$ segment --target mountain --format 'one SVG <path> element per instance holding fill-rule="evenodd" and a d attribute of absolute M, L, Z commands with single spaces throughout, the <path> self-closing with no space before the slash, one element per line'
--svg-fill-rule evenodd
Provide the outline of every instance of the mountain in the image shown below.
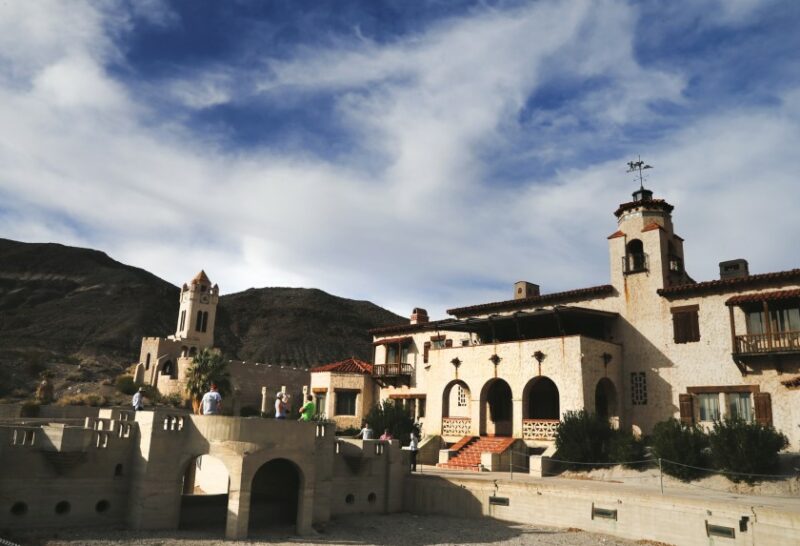
<path fill-rule="evenodd" d="M 177 318 L 179 289 L 145 270 L 120 263 L 99 251 L 55 244 L 23 243 L 0 238 L 0 396 L 19 389 L 18 397 L 33 388 L 39 373 L 47 369 L 56 375 L 56 385 L 74 382 L 89 382 L 113 378 L 138 358 L 140 342 L 143 336 L 167 336 L 174 332 Z M 221 296 L 215 333 L 216 344 L 228 358 L 311 366 L 353 356 L 371 360 L 371 337 L 366 330 L 378 326 L 403 323 L 407 320 L 369 302 L 340 298 L 316 289 L 286 288 L 262 288 Z"/>

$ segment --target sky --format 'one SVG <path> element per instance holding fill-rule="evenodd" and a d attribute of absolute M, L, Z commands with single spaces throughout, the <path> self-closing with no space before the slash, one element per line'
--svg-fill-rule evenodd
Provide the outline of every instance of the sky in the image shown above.
<path fill-rule="evenodd" d="M 645 185 L 672 204 L 676 232 L 685 239 L 686 269 L 698 281 L 718 278 L 718 261 L 745 257 L 753 274 L 800 267 L 800 32 L 800 3 L 792 0 L 580 1 L 431 0 L 245 1 L 0 1 L 0 237 L 31 242 L 54 242 L 97 249 L 179 286 L 203 268 L 224 293 L 269 286 L 315 287 L 342 297 L 369 300 L 406 317 L 418 305 L 441 319 L 449 308 L 511 298 L 515 280 L 535 282 L 547 293 L 604 284 L 610 279 L 606 237 L 617 229 L 613 211 L 638 187 L 625 165 L 639 156 L 653 166 Z"/>

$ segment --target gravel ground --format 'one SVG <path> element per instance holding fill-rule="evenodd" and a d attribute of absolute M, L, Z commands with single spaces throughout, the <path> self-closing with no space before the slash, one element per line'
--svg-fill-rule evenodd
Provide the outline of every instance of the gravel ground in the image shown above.
<path fill-rule="evenodd" d="M 221 535 L 213 536 L 208 533 L 186 532 L 135 533 L 128 531 L 63 531 L 14 538 L 27 546 L 64 546 L 68 545 L 105 546 L 194 546 L 270 545 L 274 546 L 306 544 L 327 545 L 380 545 L 401 546 L 447 544 L 468 545 L 524 545 L 585 546 L 605 545 L 610 546 L 629 546 L 655 543 L 644 541 L 631 541 L 572 529 L 568 530 L 536 526 L 513 524 L 487 518 L 465 519 L 440 516 L 417 516 L 410 514 L 366 515 L 344 517 L 333 520 L 315 536 L 301 537 L 292 536 L 291 529 L 275 530 L 269 534 L 254 537 L 245 541 L 223 541 Z"/>

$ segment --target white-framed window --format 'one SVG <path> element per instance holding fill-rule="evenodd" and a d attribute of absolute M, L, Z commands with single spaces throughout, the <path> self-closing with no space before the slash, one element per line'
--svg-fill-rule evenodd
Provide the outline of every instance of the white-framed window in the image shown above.
<path fill-rule="evenodd" d="M 647 391 L 646 376 L 645 372 L 631 372 L 631 399 L 633 405 L 647 405 Z"/>
<path fill-rule="evenodd" d="M 465 389 L 461 385 L 457 385 L 457 407 L 467 407 L 467 398 Z"/>
<path fill-rule="evenodd" d="M 697 394 L 699 414 L 699 420 L 708 422 L 720 420 L 720 415 L 719 393 L 702 393 L 704 394 Z"/>

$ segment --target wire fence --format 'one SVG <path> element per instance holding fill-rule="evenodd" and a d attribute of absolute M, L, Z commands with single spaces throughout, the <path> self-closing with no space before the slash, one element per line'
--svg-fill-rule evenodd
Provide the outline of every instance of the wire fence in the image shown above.
<path fill-rule="evenodd" d="M 782 493 L 766 491 L 769 487 L 759 487 L 766 483 L 800 478 L 800 472 L 785 474 L 766 474 L 728 471 L 689 465 L 663 458 L 650 458 L 638 460 L 610 462 L 594 462 L 572 461 L 547 457 L 542 457 L 541 477 L 558 477 L 584 479 L 613 483 L 633 483 L 639 485 L 656 484 L 663 495 L 665 488 L 679 489 L 692 488 L 738 495 L 745 494 L 776 498 L 800 498 L 800 483 L 787 485 Z M 515 473 L 529 475 L 530 456 L 526 450 L 515 447 L 509 450 L 509 459 L 508 470 L 509 476 L 513 481 Z M 674 476 L 669 470 L 669 466 L 685 468 L 697 471 L 698 475 L 695 480 L 684 480 Z M 706 479 L 713 476 L 723 476 L 727 478 L 724 484 Z M 606 469 L 608 473 L 589 472 Z M 577 477 L 572 472 L 580 473 Z"/>

